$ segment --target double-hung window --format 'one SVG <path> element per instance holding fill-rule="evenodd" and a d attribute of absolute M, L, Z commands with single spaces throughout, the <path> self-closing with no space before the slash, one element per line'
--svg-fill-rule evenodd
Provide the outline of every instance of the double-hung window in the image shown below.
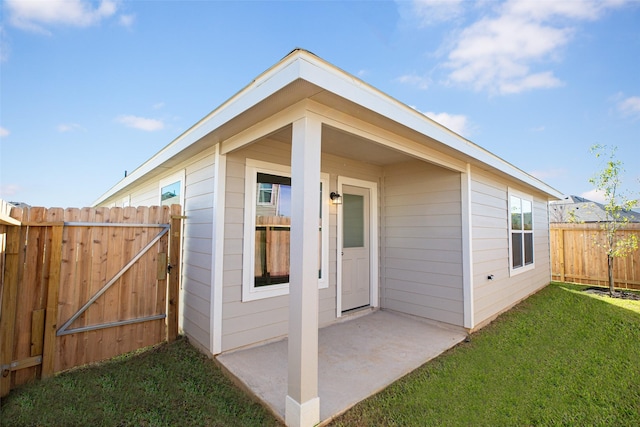
<path fill-rule="evenodd" d="M 291 176 L 290 167 L 248 159 L 246 164 L 245 187 L 245 214 L 242 300 L 247 301 L 288 294 L 289 288 L 290 256 L 291 196 Z M 318 284 L 320 288 L 327 287 L 328 257 L 328 215 L 326 197 L 328 185 L 328 175 L 323 173 L 320 183 L 320 207 L 318 221 L 319 244 L 318 253 Z"/>
<path fill-rule="evenodd" d="M 523 195 L 517 193 L 509 192 L 509 207 L 510 215 L 509 219 L 510 233 L 510 272 L 514 274 L 531 269 L 534 265 L 534 242 L 533 233 L 534 229 L 533 218 L 533 202 L 531 197 Z"/>

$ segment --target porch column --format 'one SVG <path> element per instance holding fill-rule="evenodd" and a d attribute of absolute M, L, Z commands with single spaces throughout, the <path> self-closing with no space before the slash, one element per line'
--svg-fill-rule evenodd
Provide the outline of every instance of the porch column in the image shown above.
<path fill-rule="evenodd" d="M 285 421 L 288 426 L 302 427 L 313 426 L 319 422 L 320 412 L 318 389 L 318 242 L 320 182 L 321 122 L 315 118 L 305 117 L 293 122 L 291 165 L 291 213 L 290 258 L 289 329 L 288 340 L 288 388 L 285 410 Z"/>

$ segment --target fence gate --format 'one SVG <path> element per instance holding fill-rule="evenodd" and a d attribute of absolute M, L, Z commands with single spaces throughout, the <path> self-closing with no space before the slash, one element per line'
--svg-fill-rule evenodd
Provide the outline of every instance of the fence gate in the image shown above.
<path fill-rule="evenodd" d="M 77 366 L 102 360 L 176 337 L 180 242 L 180 206 L 165 207 L 58 209 L 34 208 L 12 209 L 10 215 L 4 203 L 0 208 L 0 338 L 0 396 L 4 396 L 14 387 L 29 381 Z"/>

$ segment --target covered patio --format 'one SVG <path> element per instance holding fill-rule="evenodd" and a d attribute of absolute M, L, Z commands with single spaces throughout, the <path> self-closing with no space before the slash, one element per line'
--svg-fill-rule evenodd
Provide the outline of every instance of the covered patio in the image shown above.
<path fill-rule="evenodd" d="M 343 321 L 319 330 L 318 353 L 318 392 L 320 399 L 320 420 L 322 425 L 360 401 L 372 395 L 413 370 L 464 340 L 467 335 L 465 329 L 391 311 L 366 309 L 350 316 L 345 316 Z M 231 374 L 284 421 L 285 417 L 285 397 L 287 393 L 287 362 L 288 342 L 287 339 L 263 345 L 222 354 L 216 358 Z"/>

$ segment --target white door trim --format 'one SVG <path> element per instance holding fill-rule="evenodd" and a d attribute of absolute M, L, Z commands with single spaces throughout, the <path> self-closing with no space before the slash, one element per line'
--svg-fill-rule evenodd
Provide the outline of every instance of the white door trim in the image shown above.
<path fill-rule="evenodd" d="M 370 190 L 370 208 L 369 229 L 370 233 L 369 237 L 370 249 L 370 307 L 378 307 L 379 303 L 378 290 L 378 254 L 379 250 L 378 243 L 378 184 L 375 182 L 346 177 L 342 176 L 338 176 L 337 187 L 337 193 L 342 194 L 344 185 L 366 188 Z M 336 317 L 340 318 L 342 315 L 342 242 L 343 237 L 342 232 L 342 205 L 337 205 L 337 235 L 336 256 L 337 272 L 336 283 L 337 287 L 336 292 Z"/>

